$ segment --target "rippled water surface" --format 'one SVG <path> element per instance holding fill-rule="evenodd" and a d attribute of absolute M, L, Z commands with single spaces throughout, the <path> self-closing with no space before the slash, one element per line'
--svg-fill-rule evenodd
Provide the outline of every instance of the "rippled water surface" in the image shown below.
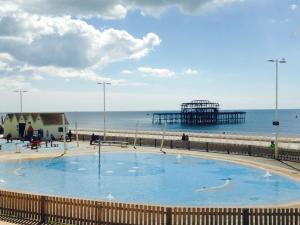
<path fill-rule="evenodd" d="M 125 202 L 178 205 L 208 205 L 212 206 L 231 205 L 254 205 L 286 203 L 300 199 L 300 183 L 274 174 L 268 171 L 242 166 L 225 162 L 178 155 L 168 155 L 149 153 L 136 153 L 117 152 L 113 153 L 101 153 L 101 157 L 97 154 L 74 157 L 63 157 L 55 159 L 0 163 L 0 187 L 45 194 L 80 197 L 94 199 L 102 199 Z"/>

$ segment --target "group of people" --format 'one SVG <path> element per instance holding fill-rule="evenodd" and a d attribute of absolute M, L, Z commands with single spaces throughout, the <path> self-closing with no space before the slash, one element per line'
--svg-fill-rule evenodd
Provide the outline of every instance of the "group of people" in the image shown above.
<path fill-rule="evenodd" d="M 185 141 L 189 141 L 189 136 L 184 133 L 183 132 L 182 139 L 181 140 Z"/>
<path fill-rule="evenodd" d="M 26 135 L 25 135 L 19 139 L 24 142 L 24 141 L 28 141 L 31 143 L 38 143 L 38 144 L 43 140 L 45 140 L 46 147 L 48 147 L 48 143 L 50 143 L 51 148 L 53 146 L 53 142 L 57 140 L 53 134 L 49 134 L 47 130 L 46 138 L 44 138 L 44 133 L 42 129 L 38 130 L 37 135 L 34 135 L 34 131 L 31 125 L 30 124 L 27 130 Z M 71 130 L 70 129 L 66 136 L 66 139 L 70 141 L 71 143 L 73 135 Z M 13 138 L 11 133 L 8 133 L 6 137 L 7 143 L 12 142 L 13 142 Z"/>
<path fill-rule="evenodd" d="M 93 133 L 92 133 L 90 141 L 90 145 L 92 145 L 100 138 L 98 137 Z"/>

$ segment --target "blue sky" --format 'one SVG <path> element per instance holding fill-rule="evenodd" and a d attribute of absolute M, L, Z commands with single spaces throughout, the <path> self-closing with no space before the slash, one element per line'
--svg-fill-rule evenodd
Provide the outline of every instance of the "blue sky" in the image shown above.
<path fill-rule="evenodd" d="M 93 111 L 102 109 L 102 88 L 95 84 L 102 79 L 113 83 L 107 89 L 107 106 L 109 110 L 149 110 L 178 109 L 181 102 L 197 99 L 207 99 L 219 102 L 224 109 L 245 109 L 270 108 L 274 107 L 275 68 L 274 64 L 268 63 L 266 59 L 286 57 L 288 63 L 280 66 L 280 108 L 299 108 L 300 34 L 300 0 L 239 0 L 183 1 L 177 0 L 140 2 L 125 0 L 107 1 L 88 0 L 84 9 L 77 0 L 72 7 L 67 6 L 68 0 L 48 2 L 44 2 L 42 7 L 35 1 L 30 0 L 25 6 L 14 0 L 8 4 L 1 0 L 2 10 L 0 20 L 0 58 L 0 96 L 4 99 L 11 99 L 0 106 L 0 111 L 19 111 L 18 96 L 12 91 L 19 88 L 31 91 L 24 95 L 24 111 Z"/>

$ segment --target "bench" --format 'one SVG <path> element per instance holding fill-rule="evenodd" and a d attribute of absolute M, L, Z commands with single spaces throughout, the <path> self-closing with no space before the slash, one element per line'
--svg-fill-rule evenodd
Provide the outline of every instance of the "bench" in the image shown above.
<path fill-rule="evenodd" d="M 128 142 L 120 141 L 101 141 L 101 143 L 100 141 L 101 145 L 105 145 L 105 144 L 110 146 L 111 145 L 119 145 L 123 148 L 124 147 L 128 147 L 129 142 L 128 144 Z M 99 142 L 97 141 L 94 143 L 96 144 Z"/>

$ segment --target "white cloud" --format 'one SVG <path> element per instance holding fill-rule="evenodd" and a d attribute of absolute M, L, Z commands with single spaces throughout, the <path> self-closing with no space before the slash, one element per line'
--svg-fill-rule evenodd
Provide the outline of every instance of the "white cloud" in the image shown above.
<path fill-rule="evenodd" d="M 44 77 L 40 75 L 36 74 L 34 74 L 31 78 L 32 80 L 39 81 L 44 79 Z"/>
<path fill-rule="evenodd" d="M 159 45 L 161 41 L 157 35 L 151 32 L 141 38 L 136 38 L 124 30 L 106 29 L 101 31 L 88 24 L 84 21 L 66 16 L 64 17 L 51 17 L 35 15 L 10 7 L 6 7 L 6 11 L 0 7 L 0 76 L 7 77 L 17 74 L 23 75 L 28 83 L 32 80 L 40 80 L 47 76 L 54 76 L 61 77 L 65 79 L 78 78 L 93 81 L 99 81 L 106 80 L 117 84 L 121 80 L 114 80 L 98 73 L 103 67 L 116 61 L 131 60 L 136 60 L 141 58 L 148 54 L 154 47 Z"/>
<path fill-rule="evenodd" d="M 275 19 L 273 18 L 269 20 L 270 23 L 275 24 L 283 24 L 291 22 L 290 21 L 290 19 L 289 18 L 279 19 Z"/>
<path fill-rule="evenodd" d="M 28 73 L 32 74 L 33 77 L 41 75 L 46 76 L 59 77 L 65 79 L 66 81 L 70 81 L 72 79 L 79 79 L 96 82 L 100 82 L 102 81 L 109 82 L 113 84 L 117 85 L 121 83 L 127 82 L 126 80 L 122 79 L 113 79 L 108 77 L 110 76 L 96 74 L 98 73 L 97 72 L 89 68 L 85 69 L 62 68 L 50 66 L 44 67 L 35 67 L 25 66 L 19 71 L 25 74 Z"/>
<path fill-rule="evenodd" d="M 0 90 L 9 90 L 26 89 L 31 89 L 31 85 L 30 83 L 26 81 L 25 77 L 21 76 L 13 76 L 9 77 L 1 77 L 0 80 Z"/>
<path fill-rule="evenodd" d="M 177 74 L 173 71 L 168 69 L 162 68 L 143 67 L 139 67 L 137 70 L 144 75 L 148 75 L 161 78 L 168 78 L 173 77 Z"/>
<path fill-rule="evenodd" d="M 159 17 L 164 12 L 170 8 L 174 7 L 179 9 L 179 11 L 185 14 L 195 14 L 227 5 L 244 1 L 242 0 L 169 0 L 158 0 L 154 1 L 152 0 L 104 0 L 73 0 L 70 4 L 70 0 L 28 0 L 24 1 L 16 0 L 0 0 L 0 3 L 6 10 L 11 9 L 20 8 L 28 12 L 35 14 L 53 16 L 58 16 L 71 15 L 79 18 L 82 17 L 88 18 L 95 17 L 100 17 L 104 19 L 124 19 L 129 11 L 137 10 L 141 12 L 142 15 L 150 15 L 155 17 Z"/>
<path fill-rule="evenodd" d="M 69 17 L 54 17 L 56 18 L 32 15 L 18 11 L 13 14 L 11 14 L 0 17 L 0 52 L 9 54 L 17 60 L 36 66 L 46 66 L 73 67 L 82 68 L 96 66 L 103 66 L 113 62 L 129 59 L 140 59 L 146 55 L 156 46 L 160 44 L 160 39 L 155 33 L 149 33 L 141 39 L 134 37 L 124 30 L 108 29 L 101 31 L 83 21 L 76 19 L 72 19 Z"/>
<path fill-rule="evenodd" d="M 126 80 L 122 80 L 122 81 L 114 85 L 117 86 L 131 86 L 136 87 L 143 86 L 147 86 L 147 83 L 139 82 L 131 82 Z"/>
<path fill-rule="evenodd" d="M 133 71 L 129 70 L 123 70 L 122 69 L 121 74 L 129 75 L 133 74 Z"/>
<path fill-rule="evenodd" d="M 33 80 L 36 81 L 45 79 L 45 77 L 57 77 L 69 82 L 72 79 L 79 79 L 96 82 L 104 81 L 112 83 L 114 85 L 124 84 L 128 84 L 129 82 L 123 79 L 113 79 L 106 75 L 101 75 L 97 73 L 97 72 L 90 68 L 81 69 L 75 68 L 63 68 L 52 66 L 43 66 L 41 67 L 31 66 L 13 61 L 9 62 L 1 62 L 1 54 L 0 56 L 0 75 L 2 75 L 2 82 L 8 82 L 16 80 L 18 82 L 12 82 L 17 84 L 19 84 L 15 86 L 31 86 L 29 81 Z M 2 89 L 11 89 L 13 85 L 3 85 Z M 19 74 L 18 79 L 15 78 L 14 74 Z"/>
<path fill-rule="evenodd" d="M 183 74 L 186 75 L 198 75 L 199 74 L 198 70 L 193 69 L 189 68 L 185 70 L 184 70 Z"/>
<path fill-rule="evenodd" d="M 289 9 L 293 11 L 297 9 L 299 7 L 295 4 L 291 4 L 289 7 Z"/>

